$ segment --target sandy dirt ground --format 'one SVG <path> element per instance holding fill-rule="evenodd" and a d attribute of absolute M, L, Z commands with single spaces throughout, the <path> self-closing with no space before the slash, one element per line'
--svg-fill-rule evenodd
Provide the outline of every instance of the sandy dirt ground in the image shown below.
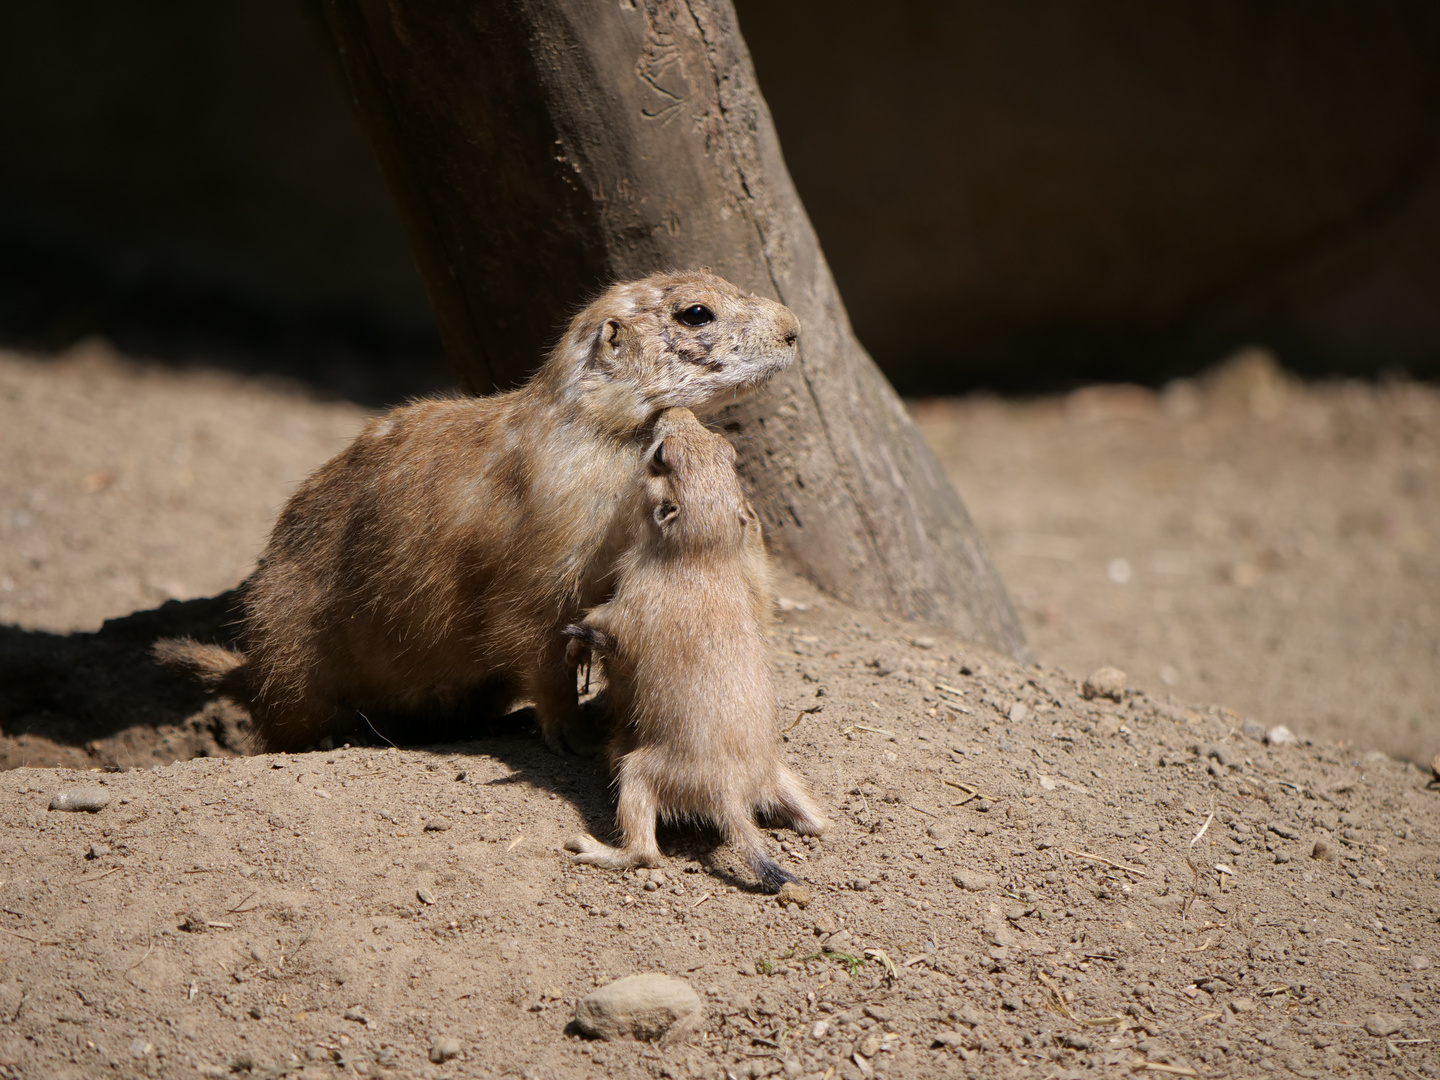
<path fill-rule="evenodd" d="M 560 846 L 574 832 L 610 833 L 614 805 L 595 762 L 546 753 L 525 710 L 462 744 L 419 748 L 356 744 L 302 755 L 242 757 L 245 715 L 157 672 L 143 651 L 159 633 L 225 634 L 229 603 L 289 488 L 356 431 L 362 411 L 278 386 L 133 364 L 94 344 L 57 360 L 0 359 L 0 754 L 0 1077 L 749 1077 L 1101 1076 L 1440 1075 L 1440 793 L 1430 772 L 1367 747 L 1429 748 L 1435 722 L 1435 392 L 1422 387 L 1293 386 L 1254 362 L 1159 396 L 1120 387 L 1035 403 L 927 403 L 916 410 L 988 538 L 1028 621 L 1039 665 L 1024 667 L 929 630 L 854 611 L 788 579 L 775 644 L 787 761 L 810 780 L 834 827 L 819 841 L 775 831 L 773 852 L 811 888 L 805 907 L 762 895 L 714 834 L 682 827 L 662 833 L 663 872 L 620 874 L 573 866 Z M 641 971 L 685 978 L 705 1003 L 700 1033 L 673 1046 L 587 1040 L 572 1026 L 577 1000 L 599 985 Z M 1100 661 L 1131 669 L 1130 687 L 1087 699 L 1079 679 Z M 100 788 L 106 805 L 92 813 L 48 809 L 56 795 Z M 1302 739 L 1267 744 L 1263 729 L 1283 721 Z"/>
<path fill-rule="evenodd" d="M 917 403 L 912 408 L 976 520 L 1019 609 L 1034 652 L 1041 659 L 1081 673 L 1113 663 L 1154 694 L 1224 703 L 1263 722 L 1425 763 L 1440 750 L 1440 389 L 1426 384 L 1301 383 L 1288 378 L 1265 352 L 1243 352 L 1199 380 L 1174 383 L 1159 394 L 1136 386 L 1099 386 L 1065 396 L 1023 402 L 973 398 Z"/>

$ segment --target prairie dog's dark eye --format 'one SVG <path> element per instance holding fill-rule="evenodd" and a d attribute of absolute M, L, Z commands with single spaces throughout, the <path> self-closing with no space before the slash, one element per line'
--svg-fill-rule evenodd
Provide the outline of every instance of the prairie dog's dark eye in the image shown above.
<path fill-rule="evenodd" d="M 711 309 L 701 304 L 694 304 L 678 312 L 675 316 L 676 320 L 687 326 L 696 327 L 704 325 L 714 321 L 715 315 Z"/>

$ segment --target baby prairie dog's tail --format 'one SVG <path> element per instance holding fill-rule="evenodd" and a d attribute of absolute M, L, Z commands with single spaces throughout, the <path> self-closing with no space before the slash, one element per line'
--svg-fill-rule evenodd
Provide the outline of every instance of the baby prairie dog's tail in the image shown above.
<path fill-rule="evenodd" d="M 727 840 L 760 880 L 762 888 L 768 893 L 777 893 L 783 884 L 801 881 L 798 877 L 782 867 L 770 858 L 761 832 L 754 822 L 749 811 L 745 808 L 726 815 L 727 819 L 720 824 Z"/>
<path fill-rule="evenodd" d="M 248 689 L 248 664 L 243 654 L 221 646 L 201 643 L 189 638 L 164 638 L 155 642 L 151 649 L 152 656 L 162 666 L 187 674 L 211 690 L 244 700 Z"/>

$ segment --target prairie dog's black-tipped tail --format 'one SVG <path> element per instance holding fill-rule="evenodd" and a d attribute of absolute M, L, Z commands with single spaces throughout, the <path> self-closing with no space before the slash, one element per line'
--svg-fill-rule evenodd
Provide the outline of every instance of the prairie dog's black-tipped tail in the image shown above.
<path fill-rule="evenodd" d="M 220 646 L 201 643 L 189 638 L 164 638 L 155 642 L 151 649 L 151 655 L 162 666 L 187 674 L 211 690 L 243 699 L 248 686 L 248 666 L 243 653 Z"/>
<path fill-rule="evenodd" d="M 781 887 L 787 883 L 799 883 L 801 879 L 767 858 L 761 858 L 754 867 L 760 879 L 763 890 L 769 893 L 778 893 Z"/>

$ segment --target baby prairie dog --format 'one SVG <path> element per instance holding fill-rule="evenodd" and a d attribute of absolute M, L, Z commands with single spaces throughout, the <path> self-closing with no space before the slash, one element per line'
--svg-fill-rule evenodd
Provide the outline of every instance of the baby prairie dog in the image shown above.
<path fill-rule="evenodd" d="M 734 468 L 735 451 L 723 437 L 709 431 L 685 408 L 673 408 L 658 416 L 635 507 L 633 545 L 620 559 L 614 596 L 566 631 L 577 641 L 572 653 L 590 652 L 604 659 L 613 733 L 605 752 L 618 789 L 618 823 L 625 845 L 617 850 L 586 834 L 567 842 L 576 862 L 617 869 L 660 864 L 655 819 L 699 818 L 715 822 L 769 892 L 796 878 L 769 858 L 753 815 L 762 813 L 806 835 L 819 835 L 829 825 L 809 798 L 803 781 L 781 764 L 769 646 L 764 633 L 772 600 L 759 522 L 744 496 Z"/>
<path fill-rule="evenodd" d="M 761 387 L 795 358 L 800 323 L 785 306 L 744 292 L 708 271 L 661 274 L 613 286 L 578 314 L 536 375 L 522 388 L 485 397 L 421 400 L 371 420 L 351 446 L 305 480 L 283 510 L 257 568 L 243 586 L 239 653 L 180 639 L 157 643 L 158 659 L 191 672 L 250 707 L 260 751 L 298 750 L 347 729 L 367 710 L 394 713 L 506 708 L 522 698 L 534 701 L 544 741 L 553 749 L 594 750 L 581 718 L 564 628 L 610 592 L 615 561 L 626 545 L 627 496 L 650 444 L 649 425 L 657 412 L 673 406 L 713 411 Z"/>

